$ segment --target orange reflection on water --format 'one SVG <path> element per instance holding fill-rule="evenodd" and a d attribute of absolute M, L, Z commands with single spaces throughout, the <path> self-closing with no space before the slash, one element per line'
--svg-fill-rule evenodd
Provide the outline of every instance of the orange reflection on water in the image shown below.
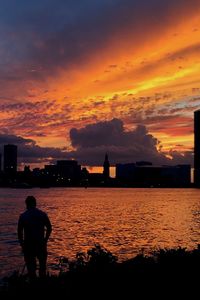
<path fill-rule="evenodd" d="M 148 252 L 155 248 L 164 247 L 173 247 L 182 246 L 192 248 L 197 244 L 200 236 L 198 230 L 200 219 L 198 216 L 200 209 L 197 190 L 157 189 L 92 189 L 77 189 L 65 190 L 58 193 L 56 202 L 46 204 L 44 199 L 44 205 L 49 212 L 54 226 L 54 231 L 50 245 L 50 249 L 54 255 L 65 255 L 71 257 L 78 251 L 85 251 L 96 243 L 98 243 L 107 248 L 115 254 L 121 259 L 131 257 L 136 254 L 142 249 Z"/>
<path fill-rule="evenodd" d="M 181 246 L 194 249 L 199 242 L 200 236 L 199 230 L 200 222 L 200 213 L 199 190 L 193 189 L 127 189 L 89 188 L 85 189 L 79 188 L 65 188 L 63 189 L 34 189 L 31 192 L 38 200 L 38 206 L 47 212 L 52 222 L 53 230 L 49 243 L 49 268 L 52 269 L 56 267 L 60 256 L 66 256 L 71 259 L 75 257 L 76 253 L 80 251 L 86 251 L 97 243 L 103 246 L 109 250 L 121 260 L 133 257 L 142 250 L 146 252 L 150 252 L 155 249 L 167 247 L 168 248 Z M 30 194 L 29 190 L 13 190 L 3 189 L 0 197 L 1 211 L 1 216 L 0 223 L 1 229 L 0 238 L 1 257 L 0 262 L 2 271 L 10 271 L 23 265 L 23 257 L 20 253 L 20 248 L 17 242 L 16 227 L 19 213 L 24 210 L 24 200 L 26 196 Z"/>

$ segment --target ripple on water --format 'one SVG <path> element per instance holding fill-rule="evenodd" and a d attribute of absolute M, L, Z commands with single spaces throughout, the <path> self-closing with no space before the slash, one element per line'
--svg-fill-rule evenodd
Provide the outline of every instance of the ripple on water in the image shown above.
<path fill-rule="evenodd" d="M 172 247 L 181 246 L 191 248 L 195 247 L 200 239 L 199 227 L 200 221 L 200 210 L 199 191 L 192 189 L 88 189 L 49 189 L 44 191 L 40 189 L 34 189 L 33 194 L 38 200 L 38 206 L 47 212 L 52 222 L 53 230 L 49 243 L 49 267 L 53 268 L 55 261 L 60 256 L 66 256 L 73 259 L 78 251 L 86 251 L 96 243 L 99 243 L 118 256 L 120 260 L 129 258 L 139 252 L 142 248 L 146 251 L 161 247 Z M 24 200 L 27 192 L 23 190 L 15 190 L 1 189 L 0 202 L 0 255 L 1 277 L 2 272 L 8 272 L 14 268 L 18 269 L 21 264 L 23 265 L 23 257 L 19 246 L 16 239 L 16 228 L 19 214 L 24 210 Z"/>

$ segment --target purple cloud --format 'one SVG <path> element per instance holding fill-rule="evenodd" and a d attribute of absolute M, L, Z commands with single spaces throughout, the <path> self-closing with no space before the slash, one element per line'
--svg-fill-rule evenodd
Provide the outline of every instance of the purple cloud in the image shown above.
<path fill-rule="evenodd" d="M 101 165 L 105 153 L 108 153 L 112 164 L 130 162 L 134 162 L 142 160 L 149 161 L 155 164 L 170 164 L 187 163 L 191 164 L 193 160 L 192 153 L 188 152 L 183 155 L 177 152 L 170 151 L 171 159 L 169 159 L 164 153 L 160 151 L 161 147 L 160 141 L 153 136 L 154 135 L 149 134 L 147 128 L 143 125 L 139 125 L 134 129 L 126 131 L 121 120 L 119 119 L 114 119 L 110 121 L 106 121 L 88 125 L 80 129 L 72 128 L 70 132 L 71 143 L 77 149 L 72 153 L 73 157 L 79 160 L 82 164 L 91 165 Z"/>

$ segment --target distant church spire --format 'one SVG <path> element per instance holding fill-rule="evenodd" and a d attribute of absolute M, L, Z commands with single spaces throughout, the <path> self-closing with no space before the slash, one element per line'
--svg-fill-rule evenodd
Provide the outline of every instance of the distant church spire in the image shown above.
<path fill-rule="evenodd" d="M 104 178 L 105 180 L 109 179 L 110 175 L 110 164 L 108 159 L 108 155 L 106 152 L 105 157 L 105 158 L 103 166 L 103 172 Z"/>

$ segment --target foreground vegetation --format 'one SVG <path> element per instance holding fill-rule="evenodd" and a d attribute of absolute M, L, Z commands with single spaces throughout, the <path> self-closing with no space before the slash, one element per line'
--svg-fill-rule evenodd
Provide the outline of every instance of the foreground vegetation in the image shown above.
<path fill-rule="evenodd" d="M 1 299 L 20 298 L 48 298 L 54 295 L 63 299 L 77 299 L 78 296 L 82 298 L 95 298 L 107 299 L 108 297 L 112 299 L 118 298 L 123 299 L 142 299 L 144 295 L 149 298 L 151 296 L 161 299 L 168 297 L 168 299 L 173 299 L 175 295 L 178 295 L 178 299 L 184 297 L 188 294 L 188 299 L 193 299 L 197 297 L 200 292 L 200 246 L 193 250 L 189 251 L 185 248 L 169 249 L 162 249 L 147 256 L 142 253 L 131 259 L 122 262 L 118 262 L 117 257 L 101 246 L 97 245 L 86 253 L 78 253 L 75 261 L 70 261 L 64 257 L 60 258 L 59 265 L 59 273 L 57 276 L 53 275 L 49 275 L 45 278 L 35 280 L 33 283 L 28 280 L 27 275 L 21 275 L 15 271 L 12 276 L 4 279 L 4 283 L 1 288 L 0 293 Z"/>

